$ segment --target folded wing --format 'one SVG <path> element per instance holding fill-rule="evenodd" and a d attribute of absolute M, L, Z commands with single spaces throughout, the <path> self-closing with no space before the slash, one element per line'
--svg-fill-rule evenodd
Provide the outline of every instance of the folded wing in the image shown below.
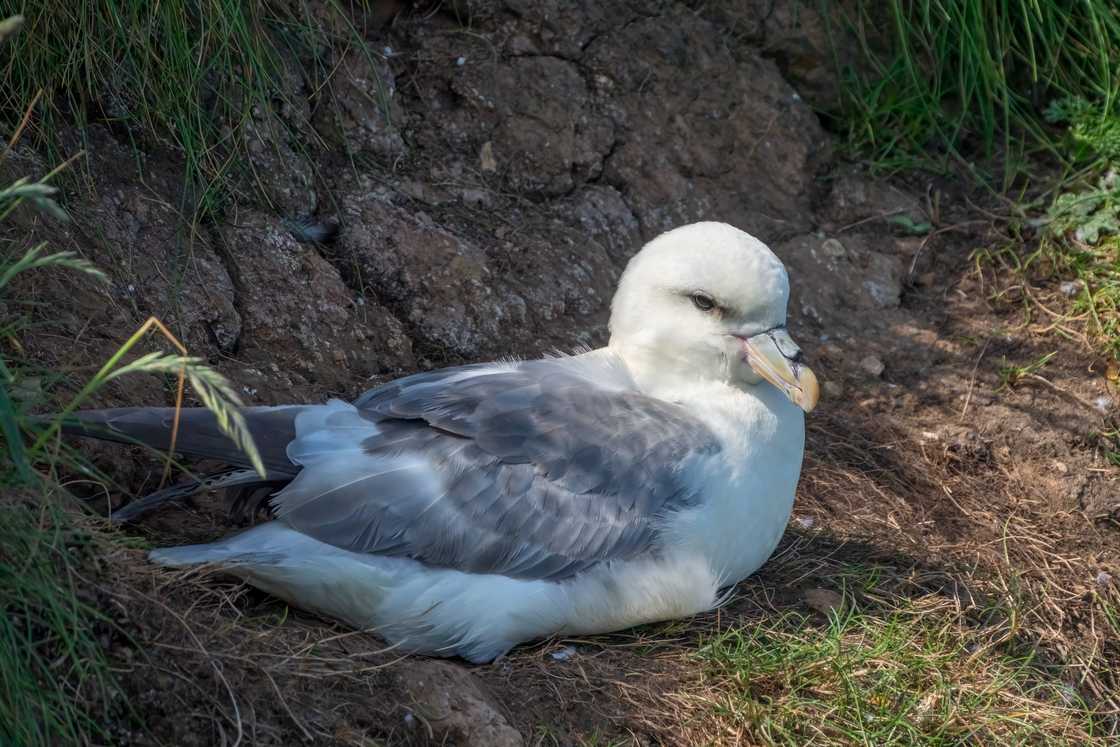
<path fill-rule="evenodd" d="M 658 532 L 666 514 L 696 505 L 702 498 L 687 478 L 688 467 L 719 449 L 716 437 L 684 408 L 637 393 L 622 367 L 562 359 L 463 367 L 408 377 L 368 393 L 351 405 L 338 401 L 300 411 L 295 420 L 296 437 L 286 449 L 289 459 L 304 468 L 271 502 L 277 517 L 305 534 L 353 551 L 407 556 L 436 566 L 522 578 L 561 579 L 600 563 L 658 551 Z"/>

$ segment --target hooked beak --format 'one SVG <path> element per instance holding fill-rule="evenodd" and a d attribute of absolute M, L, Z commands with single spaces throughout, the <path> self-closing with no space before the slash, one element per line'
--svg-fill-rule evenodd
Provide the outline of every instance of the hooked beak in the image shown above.
<path fill-rule="evenodd" d="M 747 362 L 758 375 L 785 393 L 787 397 L 807 413 L 813 410 L 819 400 L 819 387 L 817 379 L 813 372 L 801 362 L 801 351 L 784 328 L 779 327 L 753 336 L 739 338 L 742 342 Z"/>

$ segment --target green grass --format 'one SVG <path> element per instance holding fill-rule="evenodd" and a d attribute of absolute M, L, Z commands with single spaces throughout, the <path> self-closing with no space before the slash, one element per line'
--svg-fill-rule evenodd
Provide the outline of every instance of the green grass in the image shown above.
<path fill-rule="evenodd" d="M 92 537 L 81 530 L 56 502 L 44 502 L 40 493 L 29 491 L 26 503 L 0 505 L 0 723 L 0 743 L 25 746 L 81 743 L 90 739 L 109 741 L 108 725 L 121 709 L 119 702 L 114 706 L 115 680 L 105 650 L 97 638 L 97 630 L 111 631 L 111 625 L 97 608 L 86 601 L 88 592 L 78 570 L 90 562 Z"/>
<path fill-rule="evenodd" d="M 860 609 L 849 595 L 844 609 L 830 612 L 827 621 L 792 611 L 762 625 L 727 629 L 704 643 L 698 654 L 708 674 L 709 697 L 720 719 L 758 743 L 800 745 L 809 743 L 883 745 L 1011 744 L 1079 744 L 1095 735 L 1093 716 L 1071 685 L 1065 684 L 1034 660 L 1031 648 L 1001 642 L 1002 633 L 985 626 L 969 627 L 958 616 L 901 600 L 896 608 Z"/>
<path fill-rule="evenodd" d="M 267 201 L 267 194 L 255 188 L 252 174 L 246 168 L 244 128 L 253 121 L 254 111 L 282 110 L 289 101 L 282 78 L 293 71 L 304 77 L 309 90 L 318 91 L 329 85 L 321 56 L 332 42 L 363 44 L 359 32 L 344 19 L 345 32 L 329 32 L 321 17 L 333 13 L 338 20 L 349 18 L 338 2 L 327 0 L 317 18 L 305 3 L 269 3 L 258 0 L 82 0 L 22 1 L 5 9 L 24 16 L 23 31 L 0 52 L 0 123 L 13 131 L 28 102 L 38 101 L 32 132 L 38 145 L 54 148 L 53 134 L 66 125 L 105 124 L 132 139 L 138 154 L 168 145 L 185 159 L 186 215 L 206 215 L 220 209 L 236 190 L 252 190 Z M 286 72 L 285 59 L 296 65 Z"/>
<path fill-rule="evenodd" d="M 1120 181 L 1114 173 L 1120 162 L 1120 5 L 1112 0 L 860 0 L 849 13 L 833 8 L 832 17 L 858 39 L 862 54 L 857 59 L 839 60 L 844 104 L 837 116 L 848 149 L 884 172 L 916 168 L 960 172 L 1005 192 L 1020 176 L 1043 196 L 1015 206 L 1008 220 L 1011 237 L 1006 246 L 986 248 L 978 255 L 1011 272 L 1030 316 L 1050 321 L 1046 328 L 1120 358 Z M 1057 286 L 1059 281 L 1078 281 L 1079 291 L 1058 296 L 1028 286 L 1037 281 Z M 1002 165 L 1002 185 L 994 179 Z"/>
<path fill-rule="evenodd" d="M 863 50 L 859 60 L 840 60 L 845 101 L 840 118 L 849 145 L 884 170 L 916 167 L 944 169 L 955 159 L 1003 155 L 1008 178 L 1017 174 L 1025 154 L 1045 150 L 1063 159 L 1076 154 L 1061 145 L 1065 133 L 1046 124 L 1046 106 L 1071 98 L 1086 102 L 1104 118 L 1120 113 L 1120 10 L 1113 0 L 934 0 L 860 0 L 857 11 L 840 22 L 854 30 Z"/>
<path fill-rule="evenodd" d="M 1039 373 L 1058 353 L 1054 351 L 1043 355 L 1024 365 L 1015 365 L 1005 361 L 998 370 L 1000 384 L 996 391 L 999 392 L 1014 387 L 1018 382 L 1027 377 Z"/>
<path fill-rule="evenodd" d="M 23 274 L 47 271 L 76 272 L 88 282 L 104 282 L 107 277 L 87 261 L 70 252 L 48 252 L 42 244 L 24 250 L 18 237 L 0 244 L 0 305 L 6 311 L 0 329 L 4 345 L 0 354 L 0 684 L 0 744 L 25 746 L 111 742 L 111 724 L 130 715 L 117 693 L 113 671 L 102 639 L 122 634 L 98 607 L 90 579 L 97 577 L 99 546 L 116 541 L 80 513 L 57 477 L 62 472 L 80 472 L 90 479 L 103 480 L 77 455 L 63 446 L 56 437 L 62 417 L 89 400 L 97 391 L 119 376 L 135 373 L 180 376 L 218 417 L 224 431 L 251 455 L 257 453 L 238 411 L 240 400 L 225 378 L 181 350 L 179 355 L 152 352 L 127 361 L 126 357 L 155 323 L 143 326 L 90 378 L 46 424 L 32 417 L 32 410 L 63 397 L 61 385 L 73 383 L 11 355 L 11 350 L 20 350 L 19 337 L 29 331 L 28 314 L 35 302 L 17 291 Z M 43 181 L 18 180 L 0 190 L 0 222 L 16 209 L 38 208 L 66 220 L 64 211 L 53 200 L 54 189 Z"/>
<path fill-rule="evenodd" d="M 1120 235 L 1103 236 L 1091 244 L 1077 239 L 1074 231 L 1061 235 L 1045 232 L 1032 238 L 1023 237 L 1021 227 L 1011 226 L 1012 238 L 1004 243 L 980 249 L 974 255 L 979 271 L 989 271 L 995 284 L 992 299 L 999 302 L 1013 302 L 1021 308 L 1027 322 L 1036 322 L 1039 330 L 1066 339 L 1115 361 L 1120 361 Z"/>

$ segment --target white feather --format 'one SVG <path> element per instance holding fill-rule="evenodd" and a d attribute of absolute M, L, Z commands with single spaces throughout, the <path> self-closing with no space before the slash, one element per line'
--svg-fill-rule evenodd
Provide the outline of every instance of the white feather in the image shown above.
<path fill-rule="evenodd" d="M 407 558 L 354 553 L 313 539 L 276 520 L 212 544 L 153 551 L 152 560 L 169 565 L 220 563 L 235 574 L 293 604 L 377 633 L 402 649 L 488 661 L 521 642 L 557 633 L 593 634 L 694 614 L 717 605 L 720 588 L 752 574 L 771 555 L 789 518 L 801 464 L 804 441 L 803 413 L 778 390 L 760 379 L 741 356 L 734 335 L 759 332 L 784 323 L 789 291 L 784 267 L 760 241 L 724 224 L 702 223 L 667 233 L 647 245 L 626 268 L 612 307 L 610 347 L 562 359 L 607 388 L 639 388 L 643 393 L 682 405 L 716 434 L 721 450 L 683 466 L 685 480 L 703 499 L 697 507 L 664 516 L 662 549 L 633 560 L 606 562 L 562 581 L 518 579 L 428 566 Z M 360 452 L 362 439 L 378 430 L 348 404 L 336 401 L 301 412 L 296 421 L 297 439 L 288 455 L 305 468 L 291 489 L 331 490 L 331 475 L 346 474 L 345 465 Z M 726 305 L 719 314 L 704 314 L 692 307 L 688 294 L 701 287 Z M 426 479 L 424 457 L 418 455 L 402 466 L 419 481 Z M 399 459 L 385 468 L 402 469 Z"/>

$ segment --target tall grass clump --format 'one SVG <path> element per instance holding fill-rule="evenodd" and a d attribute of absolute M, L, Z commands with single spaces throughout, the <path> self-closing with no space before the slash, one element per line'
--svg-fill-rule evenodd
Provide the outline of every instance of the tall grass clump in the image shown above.
<path fill-rule="evenodd" d="M 77 508 L 59 478 L 74 471 L 95 479 L 97 475 L 56 438 L 62 419 L 111 381 L 123 375 L 141 373 L 178 376 L 180 402 L 187 381 L 204 404 L 216 413 L 223 430 L 259 465 L 260 460 L 237 407 L 241 404 L 229 381 L 187 353 L 155 318 L 141 327 L 71 398 L 52 388 L 75 384 L 24 359 L 19 338 L 27 332 L 32 301 L 13 291 L 25 273 L 71 271 L 90 284 L 106 282 L 106 275 L 74 252 L 50 252 L 43 243 L 24 250 L 22 237 L 0 233 L 0 394 L 0 744 L 28 746 L 114 742 L 114 724 L 131 719 L 117 686 L 105 641 L 125 634 L 102 612 L 93 580 L 97 578 L 97 551 L 117 540 Z M 22 177 L 0 188 L 0 224 L 14 209 L 36 208 L 58 220 L 67 220 L 67 215 L 53 199 L 56 189 L 43 181 Z M 153 352 L 128 360 L 127 354 L 152 330 L 163 332 L 179 350 L 178 354 Z M 32 411 L 48 407 L 59 412 L 52 417 L 34 417 Z M 18 30 L 18 24 L 0 25 L 0 32 Z M 63 407 L 51 407 L 53 401 L 69 401 Z M 7 149 L 0 149 L 1 166 Z"/>
<path fill-rule="evenodd" d="M 95 474 L 55 438 L 64 416 L 120 375 L 140 373 L 180 375 L 218 416 L 223 429 L 259 465 L 259 456 L 237 408 L 242 403 L 223 376 L 187 356 L 152 352 L 127 362 L 124 357 L 148 330 L 162 327 L 150 322 L 139 329 L 53 418 L 33 418 L 27 409 L 52 395 L 39 390 L 36 397 L 19 396 L 42 386 L 43 372 L 24 362 L 0 355 L 0 505 L 0 744 L 49 745 L 108 741 L 111 716 L 123 717 L 108 656 L 98 639 L 115 627 L 92 601 L 88 569 L 96 547 L 114 541 L 79 512 L 58 480 L 58 475 L 76 471 Z M 11 282 L 24 272 L 55 269 L 79 272 L 94 283 L 106 278 L 91 264 L 68 252 L 46 253 L 40 244 L 14 259 L 0 260 L 0 302 L 18 310 L 19 301 L 5 294 Z M 24 182 L 24 191 L 31 187 L 40 200 L 49 200 L 49 187 Z M 23 321 L 18 317 L 5 320 L 6 334 L 20 333 Z M 5 210 L 4 201 L 20 193 L 19 189 L 0 190 L 0 214 Z"/>
<path fill-rule="evenodd" d="M 1016 176 L 1023 157 L 1043 150 L 1067 160 L 1076 154 L 1060 145 L 1065 131 L 1048 126 L 1046 112 L 1058 100 L 1083 100 L 1082 114 L 1088 111 L 1104 121 L 1120 112 L 1120 5 L 1112 0 L 861 0 L 843 21 L 859 40 L 862 53 L 857 60 L 840 60 L 845 98 L 841 118 L 849 143 L 884 169 L 947 165 L 951 159 L 998 156 L 1004 159 L 1006 179 Z"/>
<path fill-rule="evenodd" d="M 190 193 L 203 213 L 221 206 L 234 186 L 236 172 L 245 155 L 241 133 L 257 108 L 283 107 L 287 94 L 282 83 L 286 58 L 297 60 L 315 59 L 329 35 L 303 4 L 270 3 L 259 0 L 121 0 L 25 1 L 8 4 L 23 17 L 24 32 L 8 44 L 0 58 L 0 122 L 10 130 L 26 103 L 40 96 L 42 112 L 34 132 L 42 146 L 52 147 L 51 135 L 64 125 L 104 124 L 129 137 L 141 149 L 150 151 L 161 145 L 183 154 Z M 345 18 L 332 0 L 322 7 Z"/>

